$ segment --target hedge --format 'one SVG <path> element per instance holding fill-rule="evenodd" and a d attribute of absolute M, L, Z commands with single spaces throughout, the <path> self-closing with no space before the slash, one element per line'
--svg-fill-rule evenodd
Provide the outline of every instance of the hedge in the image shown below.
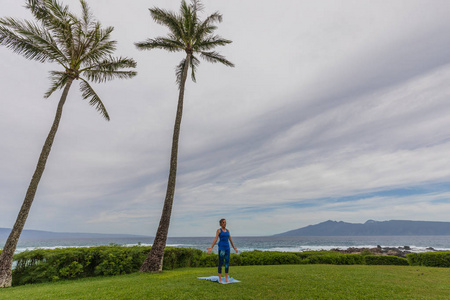
<path fill-rule="evenodd" d="M 134 246 L 130 247 L 117 246 L 110 246 L 55 249 L 50 250 L 42 249 L 27 251 L 15 255 L 16 266 L 13 272 L 13 285 L 19 285 L 33 283 L 98 276 L 104 276 L 117 275 L 137 272 L 150 251 L 151 247 Z M 394 256 L 378 255 L 345 254 L 332 251 L 286 252 L 259 251 L 255 250 L 238 254 L 230 254 L 230 266 L 263 265 L 299 264 L 324 264 L 347 265 L 363 264 L 372 265 L 414 265 L 450 267 L 450 252 L 432 253 L 409 253 L 406 259 Z M 187 267 L 217 267 L 218 254 L 207 254 L 198 249 L 166 247 L 164 255 L 163 270 Z"/>
<path fill-rule="evenodd" d="M 339 254 L 341 255 L 333 254 L 327 254 L 325 255 L 312 255 L 305 259 L 305 263 L 310 264 L 328 264 L 341 265 L 345 265 L 364 264 L 364 257 L 360 255 L 354 254 Z"/>
<path fill-rule="evenodd" d="M 364 256 L 365 265 L 409 265 L 407 259 L 401 257 L 386 255 L 368 255 Z"/>
<path fill-rule="evenodd" d="M 411 266 L 417 266 L 440 267 L 450 267 L 450 251 L 445 252 L 437 252 L 415 253 L 411 253 L 407 254 L 407 260 Z"/>
<path fill-rule="evenodd" d="M 109 246 L 100 246 L 98 247 L 54 249 L 50 250 L 42 249 L 27 251 L 15 255 L 16 266 L 13 272 L 13 285 L 18 285 L 51 281 L 56 281 L 62 279 L 71 279 L 98 276 L 119 275 L 137 272 L 150 251 L 151 247 L 143 247 L 137 246 L 131 247 Z M 163 269 L 166 270 L 183 267 L 199 267 L 202 255 L 202 251 L 197 249 L 175 248 L 166 247 L 164 256 Z"/>
<path fill-rule="evenodd" d="M 300 264 L 302 260 L 301 258 L 293 253 L 278 252 L 274 252 L 266 251 L 268 252 L 256 251 L 249 252 L 244 252 L 240 254 L 239 261 L 238 265 L 269 265 L 292 264 Z"/>

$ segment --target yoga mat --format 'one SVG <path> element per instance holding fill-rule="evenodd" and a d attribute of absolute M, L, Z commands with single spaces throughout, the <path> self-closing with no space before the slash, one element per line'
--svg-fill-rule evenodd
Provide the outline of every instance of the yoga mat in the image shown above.
<path fill-rule="evenodd" d="M 198 279 L 202 279 L 214 282 L 220 283 L 219 280 L 219 276 L 211 276 L 207 277 L 198 277 Z M 229 277 L 229 283 L 225 282 L 225 277 L 222 277 L 222 284 L 235 283 L 241 282 L 240 281 L 235 279 L 231 277 Z"/>

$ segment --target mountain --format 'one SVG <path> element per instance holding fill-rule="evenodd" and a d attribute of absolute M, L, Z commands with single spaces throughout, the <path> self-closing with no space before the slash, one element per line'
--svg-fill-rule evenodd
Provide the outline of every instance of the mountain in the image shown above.
<path fill-rule="evenodd" d="M 329 220 L 315 225 L 310 225 L 305 227 L 274 235 L 277 236 L 396 236 L 429 235 L 450 235 L 450 222 L 413 221 L 403 220 L 378 221 L 370 220 L 366 221 L 364 224 L 358 223 L 348 223 L 341 221 L 333 221 Z"/>
<path fill-rule="evenodd" d="M 42 239 L 69 239 L 92 238 L 122 238 L 145 237 L 140 235 L 120 234 L 110 234 L 88 233 L 75 233 L 59 232 L 55 232 L 35 230 L 23 230 L 23 231 L 20 237 L 21 240 Z M 0 228 L 0 240 L 6 240 L 11 232 L 11 229 L 5 228 Z"/>

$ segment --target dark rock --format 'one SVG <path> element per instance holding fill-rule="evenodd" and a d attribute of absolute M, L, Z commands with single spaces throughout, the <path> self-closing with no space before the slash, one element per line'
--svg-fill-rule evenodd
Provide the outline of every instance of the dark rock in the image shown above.
<path fill-rule="evenodd" d="M 330 250 L 346 254 L 359 254 L 363 253 L 367 250 L 368 251 L 373 255 L 391 255 L 406 258 L 406 254 L 410 253 L 410 251 L 406 251 L 399 248 L 385 247 L 378 246 L 375 248 L 362 248 L 350 247 L 346 249 L 342 249 L 338 248 L 332 249 Z"/>

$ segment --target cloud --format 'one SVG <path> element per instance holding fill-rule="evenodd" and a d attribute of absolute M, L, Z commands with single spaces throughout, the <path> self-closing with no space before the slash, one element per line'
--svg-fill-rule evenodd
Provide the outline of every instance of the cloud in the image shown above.
<path fill-rule="evenodd" d="M 175 236 L 210 235 L 220 218 L 227 217 L 234 234 L 243 235 L 273 234 L 330 219 L 357 222 L 373 219 L 444 220 L 450 211 L 448 197 L 450 134 L 448 116 L 450 109 L 450 56 L 448 51 L 450 23 L 448 17 L 450 6 L 447 1 L 407 1 L 375 2 L 371 1 L 317 2 L 284 1 L 276 4 L 266 1 L 204 1 L 208 13 L 218 10 L 225 16 L 217 32 L 234 43 L 218 50 L 237 65 L 233 68 L 201 62 L 195 83 L 188 81 L 180 142 L 177 185 L 170 235 Z M 166 186 L 170 150 L 177 97 L 174 69 L 183 55 L 161 51 L 138 51 L 132 43 L 167 33 L 165 28 L 151 21 L 148 8 L 154 6 L 177 10 L 179 2 L 153 1 L 132 1 L 125 6 L 119 1 L 92 1 L 93 14 L 105 25 L 115 26 L 113 37 L 119 41 L 117 55 L 136 58 L 138 75 L 135 79 L 94 85 L 112 117 L 108 123 L 80 97 L 77 83 L 72 87 L 57 136 L 27 224 L 28 228 L 59 231 L 154 234 L 157 228 Z M 45 100 L 42 96 L 49 86 L 48 71 L 58 67 L 29 61 L 0 46 L 1 73 L 0 146 L 0 227 L 12 227 L 53 118 L 60 92 Z M 2 5 L 2 15 L 30 18 L 22 4 Z M 72 9 L 79 9 L 78 1 L 66 0 Z M 414 192 L 408 195 L 388 193 L 397 190 Z"/>

